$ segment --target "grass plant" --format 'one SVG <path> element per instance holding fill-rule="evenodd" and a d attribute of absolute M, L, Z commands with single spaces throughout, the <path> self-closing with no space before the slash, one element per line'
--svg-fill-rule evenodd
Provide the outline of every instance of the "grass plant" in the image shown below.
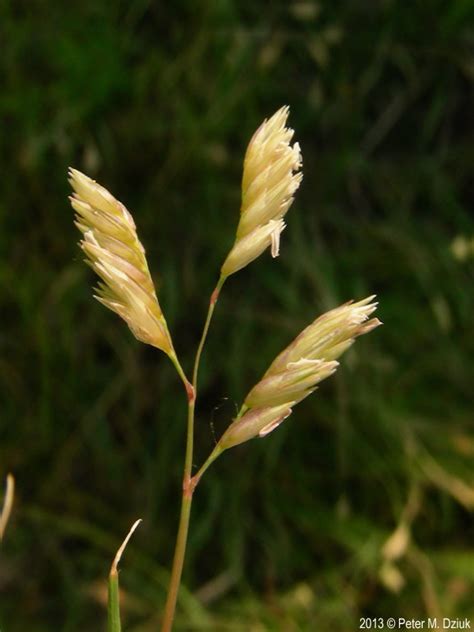
<path fill-rule="evenodd" d="M 64 201 L 69 191 L 64 176 L 67 165 L 77 165 L 129 204 L 144 239 L 153 280 L 183 366 L 191 373 L 196 345 L 215 276 L 234 240 L 243 152 L 257 122 L 283 102 L 294 103 L 291 120 L 304 154 L 305 176 L 283 235 L 278 265 L 267 256 L 226 282 L 200 365 L 194 471 L 205 461 L 252 386 L 258 382 L 275 356 L 315 317 L 350 297 L 384 296 L 378 312 L 386 327 L 350 350 L 320 396 L 307 398 L 269 439 L 228 450 L 198 486 L 175 625 L 177 632 L 357 630 L 360 616 L 424 617 L 436 608 L 446 616 L 471 616 L 474 585 L 469 491 L 472 487 L 473 275 L 472 166 L 473 162 L 472 75 L 473 6 L 470 0 L 368 3 L 289 2 L 269 4 L 264 12 L 253 2 L 194 3 L 108 2 L 93 0 L 72 4 L 33 2 L 26 7 L 10 0 L 0 3 L 2 39 L 0 116 L 5 126 L 0 142 L 0 164 L 5 175 L 0 188 L 0 460 L 3 476 L 14 471 L 17 487 L 14 510 L 1 548 L 0 627 L 7 632 L 104 630 L 108 565 L 137 515 L 145 519 L 127 551 L 126 565 L 120 578 L 124 627 L 132 632 L 155 632 L 163 609 L 174 545 L 173 518 L 179 514 L 178 482 L 182 475 L 185 403 L 171 363 L 157 361 L 156 349 L 136 343 L 119 319 L 91 305 L 87 270 L 72 245 L 77 237 Z M 392 562 L 405 582 L 398 590 L 384 584 L 384 544 L 407 519 L 410 536 L 404 555 Z"/>
<path fill-rule="evenodd" d="M 382 323 L 376 318 L 368 319 L 376 308 L 373 296 L 356 303 L 350 302 L 319 317 L 309 326 L 277 357 L 258 384 L 250 391 L 238 413 L 198 472 L 193 474 L 195 419 L 199 364 L 217 300 L 226 279 L 255 260 L 269 247 L 274 258 L 279 254 L 280 235 L 285 227 L 283 219 L 291 205 L 302 178 L 299 144 L 290 145 L 294 132 L 286 126 L 289 108 L 283 107 L 257 129 L 250 142 L 245 156 L 242 183 L 242 202 L 235 243 L 221 268 L 219 279 L 210 299 L 208 312 L 196 354 L 191 381 L 187 378 L 179 360 L 151 278 L 143 246 L 138 238 L 134 221 L 127 209 L 104 188 L 77 170 L 70 169 L 70 180 L 74 193 L 70 199 L 76 214 L 76 225 L 83 235 L 80 245 L 87 257 L 86 261 L 101 278 L 95 298 L 124 319 L 137 339 L 165 352 L 170 359 L 184 385 L 188 403 L 186 442 L 182 488 L 181 510 L 168 592 L 162 619 L 161 632 L 171 632 L 173 624 L 186 551 L 194 491 L 208 468 L 224 451 L 256 437 L 265 437 L 291 415 L 294 406 L 316 390 L 317 384 L 334 373 L 338 365 L 337 359 L 354 343 L 356 337 L 370 331 Z M 128 538 L 116 556 L 109 578 L 109 632 L 120 632 L 117 562 Z"/>

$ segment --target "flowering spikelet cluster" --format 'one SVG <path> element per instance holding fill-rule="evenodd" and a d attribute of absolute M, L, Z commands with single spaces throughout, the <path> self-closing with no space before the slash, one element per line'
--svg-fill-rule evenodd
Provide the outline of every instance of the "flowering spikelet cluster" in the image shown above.
<path fill-rule="evenodd" d="M 75 193 L 69 198 L 76 213 L 75 224 L 84 236 L 79 245 L 87 256 L 86 261 L 101 278 L 95 298 L 124 319 L 137 339 L 160 349 L 171 356 L 174 352 L 167 325 L 159 304 L 146 260 L 145 251 L 137 235 L 134 220 L 123 204 L 116 199 L 104 188 L 91 179 L 75 169 L 69 169 L 69 181 Z"/>
<path fill-rule="evenodd" d="M 376 318 L 369 318 L 376 308 L 378 303 L 373 302 L 374 295 L 355 303 L 351 302 L 342 305 L 324 314 L 303 330 L 291 344 L 277 356 L 259 383 L 250 391 L 245 399 L 240 416 L 230 425 L 216 446 L 218 452 L 258 436 L 263 437 L 274 429 L 292 413 L 292 407 L 314 391 L 318 383 L 335 372 L 339 364 L 336 359 L 353 344 L 355 338 L 372 330 L 382 323 Z"/>
<path fill-rule="evenodd" d="M 302 173 L 298 171 L 303 166 L 299 144 L 289 145 L 295 131 L 285 126 L 290 110 L 286 105 L 280 109 L 269 119 L 264 122 L 255 133 L 250 142 L 245 156 L 242 185 L 242 199 L 240 219 L 237 230 L 236 241 L 221 269 L 222 276 L 226 277 L 244 267 L 260 255 L 270 245 L 272 257 L 278 256 L 280 235 L 285 227 L 284 217 L 293 201 L 295 192 L 301 183 Z"/>

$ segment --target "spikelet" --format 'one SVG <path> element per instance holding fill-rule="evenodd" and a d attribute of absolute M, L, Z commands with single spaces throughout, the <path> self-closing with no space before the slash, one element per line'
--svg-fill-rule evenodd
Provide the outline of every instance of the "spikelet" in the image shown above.
<path fill-rule="evenodd" d="M 356 337 L 370 331 L 382 323 L 377 319 L 369 317 L 377 307 L 377 303 L 372 303 L 374 295 L 355 303 L 349 302 L 322 315 L 304 330 L 273 362 L 262 379 L 249 393 L 244 402 L 245 409 L 251 409 L 257 406 L 274 406 L 288 401 L 299 402 L 314 391 L 317 384 L 334 373 L 339 364 L 336 360 L 342 353 L 352 345 Z"/>
<path fill-rule="evenodd" d="M 321 360 L 327 362 L 334 361 L 344 353 L 354 342 L 355 338 L 372 330 L 382 324 L 377 318 L 368 318 L 377 309 L 377 303 L 372 300 L 376 297 L 372 295 L 355 303 L 351 301 L 325 313 L 304 329 L 290 345 L 278 355 L 267 371 L 264 377 L 286 371 L 289 364 L 297 362 L 304 358 L 310 360 Z"/>
<path fill-rule="evenodd" d="M 302 181 L 302 173 L 298 171 L 303 166 L 299 144 L 289 145 L 295 131 L 285 126 L 290 110 L 286 105 L 280 109 L 269 119 L 264 122 L 255 133 L 250 142 L 245 156 L 242 185 L 242 200 L 240 216 L 235 243 L 221 269 L 221 273 L 224 278 L 244 267 L 260 255 L 271 244 L 271 253 L 274 258 L 279 255 L 279 237 L 285 226 L 283 218 L 293 202 L 294 194 Z"/>
<path fill-rule="evenodd" d="M 312 393 L 317 388 L 317 384 L 334 373 L 339 365 L 336 360 L 354 341 L 356 337 L 370 331 L 381 324 L 377 318 L 368 319 L 378 305 L 372 302 L 374 295 L 355 303 L 348 303 L 328 312 L 317 319 L 300 334 L 273 362 L 261 380 L 248 394 L 239 414 L 223 435 L 217 445 L 212 458 L 223 450 L 258 436 L 264 436 L 273 430 L 291 414 L 293 406 Z"/>
<path fill-rule="evenodd" d="M 75 193 L 69 198 L 76 213 L 75 224 L 84 236 L 79 245 L 86 254 L 86 261 L 101 278 L 95 298 L 105 306 L 115 312 L 125 320 L 135 337 L 139 340 L 162 350 L 170 356 L 174 356 L 174 351 L 167 325 L 159 304 L 146 260 L 145 251 L 137 235 L 134 220 L 124 205 L 113 197 L 107 190 L 85 175 L 74 169 L 69 169 L 69 181 Z"/>

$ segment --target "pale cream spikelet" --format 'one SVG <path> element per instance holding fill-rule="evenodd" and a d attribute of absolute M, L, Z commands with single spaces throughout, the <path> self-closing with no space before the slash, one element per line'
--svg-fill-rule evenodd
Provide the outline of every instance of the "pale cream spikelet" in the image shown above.
<path fill-rule="evenodd" d="M 271 244 L 271 256 L 276 257 L 279 253 L 279 235 L 285 227 L 283 218 L 293 202 L 294 195 L 302 180 L 301 166 L 302 160 L 299 144 L 289 145 L 295 131 L 285 126 L 290 110 L 286 105 L 280 109 L 269 119 L 264 122 L 255 133 L 250 142 L 245 155 L 242 184 L 242 201 L 239 222 L 234 245 L 222 267 L 221 273 L 224 278 L 244 267 L 258 256 Z"/>
<path fill-rule="evenodd" d="M 373 302 L 374 295 L 355 303 L 347 303 L 322 315 L 303 331 L 272 363 L 260 382 L 251 390 L 245 399 L 243 410 L 247 410 L 260 407 L 281 405 L 289 401 L 297 403 L 313 392 L 319 383 L 334 373 L 339 365 L 336 359 L 353 344 L 356 337 L 370 331 L 381 324 L 377 318 L 368 319 L 378 305 Z"/>
<path fill-rule="evenodd" d="M 378 305 L 373 302 L 374 295 L 355 303 L 350 302 L 328 312 L 317 319 L 310 325 L 276 358 L 260 381 L 248 394 L 238 416 L 224 433 L 211 455 L 209 461 L 213 460 L 224 450 L 259 436 L 264 437 L 280 425 L 291 414 L 293 406 L 312 393 L 320 382 L 334 373 L 340 364 L 335 360 L 354 342 L 355 338 L 374 329 L 382 323 L 376 318 L 369 318 Z"/>
<path fill-rule="evenodd" d="M 352 345 L 357 337 L 371 331 L 383 323 L 377 318 L 369 318 L 376 309 L 378 304 L 372 300 L 376 297 L 373 295 L 357 302 L 349 302 L 327 312 L 319 317 L 301 332 L 289 346 L 279 354 L 266 372 L 265 376 L 273 375 L 286 370 L 289 364 L 297 362 L 304 358 L 312 360 L 321 360 L 328 362 L 336 360 Z"/>
<path fill-rule="evenodd" d="M 84 236 L 79 245 L 87 256 L 86 261 L 101 278 L 95 298 L 105 306 L 115 312 L 125 320 L 135 337 L 139 340 L 162 350 L 170 356 L 174 356 L 173 346 L 164 316 L 160 307 L 148 267 L 144 249 L 138 238 L 134 221 L 127 209 L 104 188 L 93 180 L 75 169 L 69 169 L 69 181 L 75 193 L 69 198 L 76 213 L 75 224 Z"/>

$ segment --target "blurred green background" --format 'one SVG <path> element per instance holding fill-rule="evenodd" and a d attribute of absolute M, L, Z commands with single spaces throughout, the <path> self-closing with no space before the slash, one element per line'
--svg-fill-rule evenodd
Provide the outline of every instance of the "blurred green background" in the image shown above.
<path fill-rule="evenodd" d="M 473 465 L 474 241 L 472 166 L 474 162 L 474 1 L 295 1 L 269 3 L 232 0 L 203 1 L 85 0 L 80 3 L 4 0 L 0 4 L 1 59 L 0 336 L 0 474 L 15 473 L 18 494 L 0 560 L 0 626 L 3 632 L 105 630 L 104 587 L 112 556 L 134 519 L 144 519 L 122 562 L 124 628 L 134 632 L 156 630 L 165 595 L 178 515 L 186 401 L 167 357 L 135 341 L 122 321 L 92 299 L 93 276 L 82 261 L 67 195 L 66 169 L 71 164 L 104 184 L 133 212 L 183 365 L 189 370 L 217 271 L 232 244 L 238 217 L 242 161 L 247 142 L 262 120 L 284 104 L 291 105 L 290 123 L 303 150 L 305 178 L 289 215 L 279 260 L 265 256 L 229 280 L 219 303 L 202 366 L 195 465 L 200 465 L 245 395 L 278 352 L 319 313 L 349 299 L 377 293 L 384 327 L 359 340 L 339 371 L 274 434 L 226 453 L 208 472 L 196 494 L 177 631 L 349 631 L 359 629 L 359 617 L 472 617 L 474 578 L 473 526 L 474 492 Z"/>

